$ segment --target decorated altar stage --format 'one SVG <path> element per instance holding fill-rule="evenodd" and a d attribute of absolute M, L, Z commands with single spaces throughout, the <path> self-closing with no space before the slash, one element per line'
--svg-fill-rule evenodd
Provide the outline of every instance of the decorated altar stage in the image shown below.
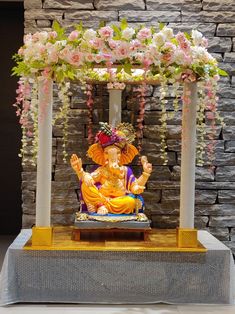
<path fill-rule="evenodd" d="M 6 255 L 2 271 L 0 290 L 0 304 L 5 305 L 20 302 L 35 302 L 117 304 L 123 304 L 132 303 L 136 304 L 151 303 L 196 303 L 219 304 L 232 304 L 234 300 L 234 266 L 231 251 L 224 245 L 206 231 L 198 231 L 198 237 L 203 246 L 207 248 L 207 253 L 201 246 L 201 253 L 190 251 L 184 252 L 176 246 L 174 230 L 157 230 L 152 245 L 133 241 L 73 242 L 68 235 L 72 230 L 60 227 L 55 233 L 53 248 L 32 249 L 29 242 L 32 230 L 24 229 L 9 248 Z"/>
<path fill-rule="evenodd" d="M 234 290 L 233 283 L 234 270 L 231 251 L 206 231 L 198 231 L 194 228 L 195 174 L 196 148 L 199 164 L 203 163 L 206 148 L 205 139 L 206 132 L 205 119 L 211 120 L 212 143 L 207 152 L 207 161 L 213 162 L 213 135 L 216 120 L 222 121 L 216 111 L 216 92 L 219 75 L 227 75 L 224 71 L 218 68 L 216 60 L 206 51 L 206 39 L 197 31 L 192 31 L 192 35 L 183 33 L 173 34 L 173 30 L 163 25 L 159 25 L 160 32 L 144 27 L 133 29 L 125 21 L 121 21 L 119 26 L 104 26 L 96 31 L 79 26 L 67 36 L 59 24 L 55 22 L 53 31 L 26 35 L 23 46 L 16 57 L 17 65 L 13 72 L 21 76 L 16 106 L 23 132 L 21 156 L 24 163 L 29 161 L 27 146 L 32 141 L 31 162 L 34 167 L 37 157 L 36 223 L 32 230 L 24 229 L 7 251 L 1 278 L 1 305 L 19 302 L 124 303 L 232 303 Z M 89 116 L 88 139 L 92 141 L 92 84 L 107 84 L 109 95 L 109 124 L 102 122 L 101 127 L 87 153 L 98 168 L 92 173 L 87 172 L 80 157 L 74 153 L 70 158 L 71 165 L 81 183 L 80 209 L 77 213 L 73 227 L 54 227 L 51 222 L 52 123 L 53 119 L 53 85 L 57 82 L 62 106 L 56 117 L 63 120 L 64 131 L 63 135 L 64 161 L 68 164 L 66 148 L 68 137 L 67 129 L 69 106 L 69 80 L 75 80 L 85 85 L 88 100 Z M 161 110 L 160 142 L 163 165 L 167 165 L 166 122 L 171 116 L 165 111 L 170 84 L 173 90 L 175 112 L 179 111 L 179 103 L 182 99 L 182 129 L 180 203 L 179 227 L 175 230 L 150 230 L 150 221 L 144 214 L 144 202 L 141 195 L 145 188 L 153 166 L 144 155 L 140 159 L 142 173 L 137 179 L 127 166 L 141 150 L 141 141 L 144 135 L 144 93 L 147 84 L 160 85 L 159 99 Z M 138 149 L 131 144 L 135 139 L 127 123 L 121 123 L 122 103 L 122 94 L 125 84 L 140 85 L 137 140 Z M 117 221 L 111 226 L 106 220 L 110 214 L 132 215 L 132 228 L 126 226 L 127 221 Z M 96 214 L 102 217 L 109 227 L 96 229 L 100 222 L 93 219 Z M 121 224 L 124 233 L 117 231 Z M 196 143 L 196 130 L 200 141 Z M 133 228 L 137 223 L 140 228 Z M 36 58 L 34 52 L 39 52 Z"/>

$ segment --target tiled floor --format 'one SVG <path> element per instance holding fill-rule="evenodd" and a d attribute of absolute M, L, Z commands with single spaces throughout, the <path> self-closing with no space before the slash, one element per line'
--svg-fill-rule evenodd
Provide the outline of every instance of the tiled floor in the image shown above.
<path fill-rule="evenodd" d="M 0 307 L 0 314 L 30 314 L 28 313 L 39 314 L 43 313 L 50 314 L 60 314 L 64 313 L 69 314 L 76 314 L 74 313 L 83 314 L 151 314 L 195 314 L 199 313 L 206 314 L 235 314 L 235 305 L 231 306 L 229 305 L 225 306 L 221 305 L 217 305 L 213 306 L 209 305 L 165 305 L 161 304 L 153 305 L 96 305 L 80 305 L 36 304 L 18 304 L 6 307 Z M 12 236 L 0 236 L 0 265 L 1 267 L 4 257 L 5 253 L 9 244 L 13 241 L 14 237 Z"/>

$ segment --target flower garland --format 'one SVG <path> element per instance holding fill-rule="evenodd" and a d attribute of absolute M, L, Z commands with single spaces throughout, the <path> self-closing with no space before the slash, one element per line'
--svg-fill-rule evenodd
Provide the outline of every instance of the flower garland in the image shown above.
<path fill-rule="evenodd" d="M 66 143 L 67 130 L 66 130 L 69 101 L 67 84 L 68 80 L 77 80 L 84 84 L 89 83 L 109 82 L 113 84 L 133 82 L 137 84 L 148 84 L 160 82 L 160 102 L 162 110 L 161 125 L 161 150 L 165 165 L 167 161 L 165 133 L 167 117 L 166 106 L 167 85 L 172 83 L 175 96 L 174 104 L 174 110 L 178 111 L 179 86 L 185 82 L 205 82 L 206 93 L 199 91 L 200 99 L 203 103 L 199 110 L 201 115 L 198 120 L 199 133 L 202 140 L 202 133 L 203 123 L 202 114 L 208 103 L 211 110 L 213 117 L 217 117 L 216 112 L 216 97 L 215 92 L 219 75 L 227 75 L 225 71 L 218 68 L 217 61 L 207 50 L 207 40 L 198 30 L 193 30 L 191 34 L 179 32 L 175 35 L 172 29 L 160 23 L 158 32 L 153 28 L 148 28 L 143 25 L 135 28 L 129 26 L 126 21 L 122 20 L 119 25 L 103 26 L 96 30 L 83 28 L 82 24 L 75 26 L 74 30 L 67 36 L 65 29 L 60 26 L 58 22 L 53 22 L 53 30 L 48 32 L 44 31 L 25 35 L 24 44 L 15 56 L 16 65 L 12 73 L 21 77 L 16 100 L 17 113 L 20 117 L 20 122 L 23 126 L 22 150 L 21 155 L 26 157 L 27 136 L 32 136 L 29 124 L 31 118 L 34 126 L 34 137 L 37 127 L 35 120 L 37 118 L 36 103 L 30 104 L 28 81 L 35 82 L 33 93 L 35 94 L 37 82 L 39 78 L 50 78 L 59 84 L 60 91 L 59 96 L 63 103 L 60 115 L 64 120 L 64 150 Z M 33 141 L 33 155 L 36 151 L 37 139 Z M 143 109 L 141 104 L 139 120 L 143 118 Z M 199 153 L 200 157 L 205 146 L 200 146 Z M 88 105 L 92 107 L 91 98 Z M 18 103 L 22 102 L 22 108 Z M 37 98 L 34 94 L 33 100 Z"/>
<path fill-rule="evenodd" d="M 139 112 L 137 120 L 137 125 L 138 129 L 137 134 L 137 147 L 140 153 L 142 149 L 143 132 L 144 124 L 143 126 L 145 110 L 146 99 L 145 101 L 146 88 L 146 84 L 144 83 L 137 89 L 135 90 L 139 92 L 140 93 L 136 96 L 139 100 Z"/>
<path fill-rule="evenodd" d="M 92 92 L 93 92 L 93 88 L 92 84 L 87 84 L 87 88 L 86 92 L 87 96 L 87 101 L 86 103 L 89 111 L 88 122 L 88 143 L 91 144 L 92 144 L 94 139 L 93 130 L 93 108 L 94 102 Z"/>
<path fill-rule="evenodd" d="M 58 96 L 62 104 L 62 107 L 60 107 L 60 110 L 53 121 L 53 125 L 59 120 L 61 120 L 63 129 L 63 142 L 62 146 L 63 150 L 63 161 L 67 163 L 67 159 L 68 153 L 67 155 L 66 147 L 68 140 L 68 116 L 70 105 L 69 91 L 70 87 L 70 82 L 59 82 L 58 87 L 59 91 Z"/>
<path fill-rule="evenodd" d="M 204 82 L 199 82 L 198 85 L 198 102 L 196 127 L 197 133 L 196 155 L 196 164 L 199 166 L 203 166 L 206 146 L 205 139 L 206 132 L 205 115 L 206 104 L 204 100 L 206 96 L 205 95 L 206 91 L 205 90 Z"/>

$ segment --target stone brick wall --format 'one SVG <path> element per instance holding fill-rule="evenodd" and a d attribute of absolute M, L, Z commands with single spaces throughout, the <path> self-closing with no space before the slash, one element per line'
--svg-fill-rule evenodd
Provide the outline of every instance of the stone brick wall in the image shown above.
<path fill-rule="evenodd" d="M 158 22 L 164 22 L 176 30 L 187 31 L 195 28 L 202 32 L 209 40 L 209 49 L 219 61 L 221 67 L 229 73 L 229 77 L 221 79 L 219 93 L 219 109 L 227 125 L 223 129 L 217 126 L 215 170 L 211 171 L 207 166 L 198 168 L 196 172 L 196 201 L 195 224 L 197 228 L 207 229 L 235 251 L 235 110 L 235 36 L 235 0 L 119 0 L 115 1 L 99 0 L 94 1 L 84 0 L 77 1 L 73 0 L 25 0 L 25 33 L 41 30 L 49 30 L 54 19 L 58 20 L 63 26 L 68 27 L 81 21 L 88 27 L 97 27 L 100 21 L 115 22 L 123 18 L 132 24 L 143 23 L 157 27 Z M 146 97 L 146 109 L 143 151 L 154 165 L 153 173 L 144 196 L 146 201 L 147 213 L 151 218 L 155 227 L 166 228 L 173 228 L 178 225 L 179 205 L 180 147 L 180 128 L 181 120 L 180 113 L 173 119 L 168 121 L 168 151 L 169 165 L 163 166 L 159 155 L 159 117 L 158 88 L 149 86 Z M 62 130 L 58 123 L 53 130 L 52 216 L 52 223 L 57 224 L 72 224 L 75 211 L 79 208 L 77 179 L 70 168 L 69 164 L 63 164 L 62 157 Z M 75 152 L 83 158 L 87 171 L 92 166 L 85 153 L 88 147 L 86 139 L 88 118 L 85 96 L 79 86 L 73 85 L 69 123 L 69 130 L 70 136 L 68 149 L 70 153 Z M 35 187 L 36 169 L 30 166 L 25 166 L 22 173 L 23 207 L 23 227 L 29 227 L 34 223 L 35 207 Z M 97 128 L 98 121 L 107 120 L 108 96 L 105 88 L 95 87 L 95 98 L 94 125 Z M 123 120 L 134 122 L 138 109 L 136 92 L 128 86 L 123 96 Z M 58 106 L 58 101 L 55 90 L 55 111 Z M 140 171 L 134 162 L 133 167 L 136 173 Z M 172 108 L 169 98 L 168 111 Z"/>

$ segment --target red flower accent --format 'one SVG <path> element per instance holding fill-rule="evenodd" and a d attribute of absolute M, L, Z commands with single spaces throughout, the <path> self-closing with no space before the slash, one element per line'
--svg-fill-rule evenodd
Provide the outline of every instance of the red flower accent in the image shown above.
<path fill-rule="evenodd" d="M 111 139 L 110 136 L 109 136 L 105 134 L 100 131 L 97 135 L 98 141 L 99 141 L 101 145 L 103 145 L 109 142 L 110 142 Z"/>

